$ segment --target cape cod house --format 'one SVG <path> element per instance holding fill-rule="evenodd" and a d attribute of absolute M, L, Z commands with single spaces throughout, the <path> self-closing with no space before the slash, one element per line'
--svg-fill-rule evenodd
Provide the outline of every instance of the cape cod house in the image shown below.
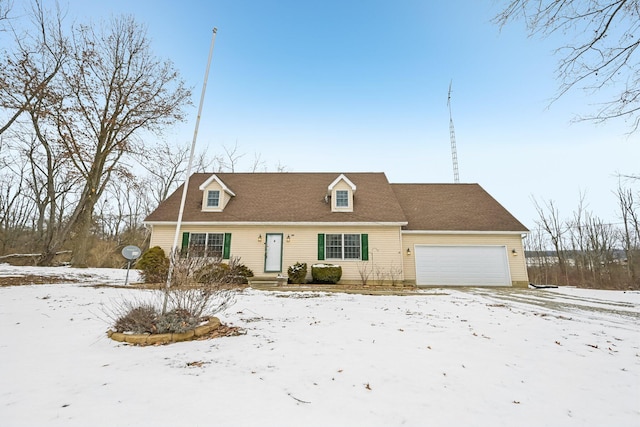
<path fill-rule="evenodd" d="M 190 178 L 181 228 L 181 249 L 192 255 L 220 255 L 225 259 L 237 257 L 258 276 L 286 276 L 288 267 L 299 261 L 310 265 L 323 262 L 341 265 L 343 272 L 341 284 L 360 284 L 363 268 L 370 268 L 369 285 L 380 281 L 431 286 L 528 286 L 522 238 L 529 230 L 477 184 L 391 184 L 383 173 L 197 173 Z M 151 230 L 151 246 L 160 246 L 169 254 L 174 238 L 182 192 L 181 186 L 145 219 L 145 223 Z"/>

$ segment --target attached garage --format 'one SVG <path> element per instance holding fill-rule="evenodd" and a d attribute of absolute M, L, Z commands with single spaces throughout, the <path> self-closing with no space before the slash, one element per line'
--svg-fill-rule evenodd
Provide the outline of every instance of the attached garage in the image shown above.
<path fill-rule="evenodd" d="M 417 286 L 511 286 L 512 282 L 510 273 L 506 246 L 452 246 L 430 245 L 415 245 L 416 281 Z"/>

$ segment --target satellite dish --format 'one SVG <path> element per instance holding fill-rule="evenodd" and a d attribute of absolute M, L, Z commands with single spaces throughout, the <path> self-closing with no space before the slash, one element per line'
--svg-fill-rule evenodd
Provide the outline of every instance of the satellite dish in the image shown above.
<path fill-rule="evenodd" d="M 121 254 L 122 252 L 123 257 L 130 261 L 139 258 L 141 254 L 141 249 L 136 246 L 131 245 L 123 248 Z"/>

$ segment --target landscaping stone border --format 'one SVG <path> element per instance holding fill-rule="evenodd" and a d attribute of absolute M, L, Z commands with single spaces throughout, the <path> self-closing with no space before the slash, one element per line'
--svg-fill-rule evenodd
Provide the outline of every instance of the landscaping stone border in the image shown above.
<path fill-rule="evenodd" d="M 149 345 L 164 344 L 194 340 L 207 335 L 221 326 L 220 320 L 212 316 L 208 322 L 184 333 L 176 333 L 154 334 L 147 333 L 141 334 L 132 334 L 117 332 L 110 330 L 107 331 L 107 336 L 114 341 L 123 342 L 136 345 Z"/>

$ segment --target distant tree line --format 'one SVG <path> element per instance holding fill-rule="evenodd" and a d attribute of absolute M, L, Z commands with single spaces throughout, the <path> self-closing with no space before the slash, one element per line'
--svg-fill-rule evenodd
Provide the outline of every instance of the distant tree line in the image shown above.
<path fill-rule="evenodd" d="M 525 240 L 525 247 L 530 281 L 539 284 L 556 284 L 598 288 L 625 289 L 640 289 L 640 191 L 619 185 L 615 193 L 618 201 L 618 218 L 615 223 L 611 223 L 596 216 L 585 207 L 585 197 L 581 197 L 577 207 L 570 217 L 562 218 L 554 201 L 548 201 L 541 204 L 534 200 L 539 219 L 536 223 L 536 227 Z M 630 178 L 628 182 L 637 183 L 638 179 Z"/>

